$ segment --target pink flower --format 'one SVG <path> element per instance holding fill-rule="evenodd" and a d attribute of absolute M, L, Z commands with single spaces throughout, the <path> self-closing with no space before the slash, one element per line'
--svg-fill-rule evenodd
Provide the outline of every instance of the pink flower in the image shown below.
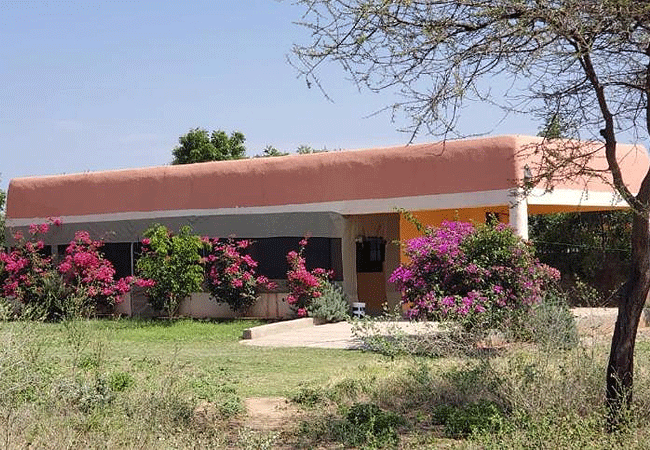
<path fill-rule="evenodd" d="M 151 241 L 150 240 L 149 238 L 143 238 L 141 242 L 144 245 L 149 246 Z"/>
<path fill-rule="evenodd" d="M 62 225 L 62 221 L 60 217 L 49 217 L 48 220 L 51 224 L 56 226 L 59 227 Z"/>
<path fill-rule="evenodd" d="M 92 243 L 89 233 L 86 231 L 76 231 L 74 240 L 80 243 L 86 244 L 89 245 Z"/>
<path fill-rule="evenodd" d="M 49 225 L 46 223 L 44 223 L 39 225 L 39 232 L 42 234 L 46 234 L 49 230 Z"/>
<path fill-rule="evenodd" d="M 307 310 L 304 308 L 299 308 L 297 311 L 298 318 L 299 317 L 306 317 L 307 315 Z"/>
<path fill-rule="evenodd" d="M 155 280 L 139 278 L 135 280 L 135 284 L 140 287 L 146 288 L 155 286 L 156 284 Z"/>

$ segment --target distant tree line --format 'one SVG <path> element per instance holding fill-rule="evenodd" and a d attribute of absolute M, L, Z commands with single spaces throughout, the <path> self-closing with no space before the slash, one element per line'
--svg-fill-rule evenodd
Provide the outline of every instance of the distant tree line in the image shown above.
<path fill-rule="evenodd" d="M 243 133 L 235 131 L 228 135 L 224 130 L 215 130 L 211 132 L 205 129 L 196 127 L 186 134 L 179 137 L 179 145 L 174 148 L 172 152 L 173 158 L 172 165 L 188 164 L 212 161 L 234 160 L 247 158 L 244 143 L 246 139 Z M 286 156 L 291 153 L 279 150 L 271 145 L 267 145 L 259 157 L 273 157 Z M 327 152 L 327 149 L 318 150 L 306 145 L 299 145 L 296 151 L 297 154 L 309 154 Z"/>

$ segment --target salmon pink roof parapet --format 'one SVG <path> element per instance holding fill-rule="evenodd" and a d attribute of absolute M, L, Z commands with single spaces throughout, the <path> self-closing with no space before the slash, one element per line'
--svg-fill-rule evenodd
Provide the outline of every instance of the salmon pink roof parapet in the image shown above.
<path fill-rule="evenodd" d="M 372 149 L 204 163 L 13 179 L 8 187 L 7 219 L 58 216 L 81 216 L 113 213 L 192 210 L 310 204 L 353 200 L 380 199 L 512 189 L 521 175 L 524 162 L 515 156 L 524 145 L 540 140 L 534 137 L 512 135 Z M 639 167 L 625 168 L 627 173 L 633 171 L 633 182 L 638 183 L 647 166 Z M 595 185 L 595 189 L 610 189 L 606 186 Z"/>

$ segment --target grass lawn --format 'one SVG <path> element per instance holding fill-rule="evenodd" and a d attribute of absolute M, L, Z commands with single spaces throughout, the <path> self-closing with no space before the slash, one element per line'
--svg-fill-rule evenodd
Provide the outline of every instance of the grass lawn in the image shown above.
<path fill-rule="evenodd" d="M 242 345 L 238 342 L 243 330 L 260 323 L 249 321 L 232 321 L 220 322 L 187 320 L 153 321 L 125 319 L 78 321 L 61 324 L 51 324 L 31 322 L 0 322 L 0 334 L 3 349 L 0 353 L 0 375 L 10 374 L 0 384 L 0 401 L 13 412 L 4 422 L 0 419 L 0 436 L 4 435 L 18 447 L 30 442 L 37 447 L 58 440 L 30 421 L 40 421 L 52 427 L 72 427 L 72 434 L 77 434 L 89 418 L 110 429 L 123 419 L 119 416 L 139 407 L 154 408 L 149 402 L 180 401 L 187 410 L 181 414 L 190 414 L 195 406 L 203 402 L 215 403 L 220 409 L 219 419 L 229 419 L 240 414 L 243 399 L 250 397 L 292 397 L 303 385 L 322 384 L 336 376 L 355 373 L 368 365 L 381 367 L 387 360 L 380 356 L 357 351 L 299 348 L 271 348 Z M 159 433 L 154 428 L 147 430 L 145 423 L 133 427 L 123 422 L 113 434 L 136 432 L 146 436 Z M 92 426 L 78 437 L 78 447 L 94 446 Z M 171 422 L 163 434 L 175 434 L 175 418 L 164 417 L 163 422 Z M 110 385 L 112 392 L 103 399 L 102 383 Z M 125 435 L 115 442 L 128 447 L 129 436 Z M 65 447 L 77 441 L 73 439 L 58 443 Z M 184 448 L 185 443 L 180 439 L 177 445 Z M 140 399 L 130 403 L 128 399 Z"/>

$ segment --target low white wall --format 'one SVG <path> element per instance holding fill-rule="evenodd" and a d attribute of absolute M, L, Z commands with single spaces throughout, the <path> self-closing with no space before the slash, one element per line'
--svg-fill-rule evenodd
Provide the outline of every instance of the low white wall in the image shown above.
<path fill-rule="evenodd" d="M 211 299 L 209 294 L 204 292 L 194 293 L 180 304 L 178 316 L 197 318 L 233 318 L 237 316 L 226 303 L 219 303 Z M 287 319 L 296 316 L 286 300 L 288 293 L 262 293 L 255 304 L 242 316 L 269 319 Z M 140 294 L 130 292 L 124 295 L 123 301 L 117 304 L 115 308 L 115 313 L 130 316 L 139 314 L 134 306 L 133 301 L 134 297 Z M 150 316 L 155 315 L 152 311 L 142 315 Z"/>

